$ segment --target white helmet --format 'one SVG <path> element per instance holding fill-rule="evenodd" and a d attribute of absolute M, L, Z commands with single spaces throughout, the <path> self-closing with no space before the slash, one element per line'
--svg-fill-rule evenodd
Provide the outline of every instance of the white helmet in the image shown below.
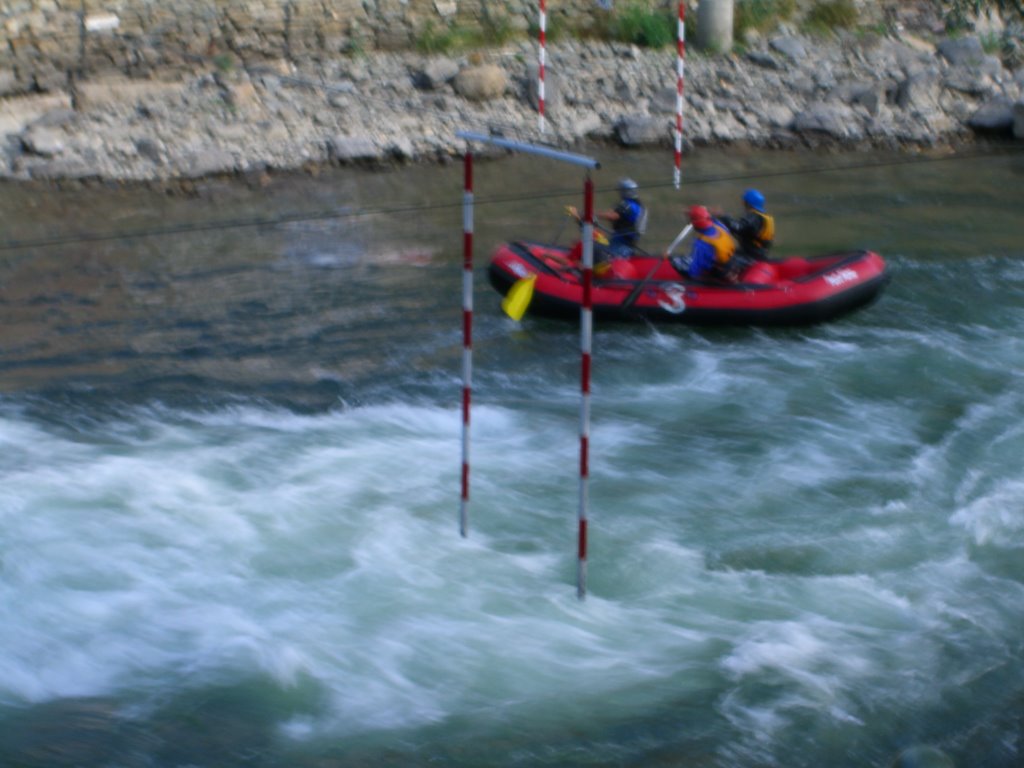
<path fill-rule="evenodd" d="M 618 183 L 618 189 L 622 198 L 631 199 L 635 199 L 637 195 L 638 187 L 637 183 L 633 180 L 629 178 L 621 178 Z"/>

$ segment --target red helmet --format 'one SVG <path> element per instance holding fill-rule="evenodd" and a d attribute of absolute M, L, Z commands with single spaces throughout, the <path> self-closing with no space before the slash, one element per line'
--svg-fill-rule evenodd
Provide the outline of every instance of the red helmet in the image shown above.
<path fill-rule="evenodd" d="M 712 221 L 709 211 L 706 207 L 699 205 L 694 205 L 689 210 L 689 215 L 691 223 L 697 228 L 702 229 L 709 227 Z"/>

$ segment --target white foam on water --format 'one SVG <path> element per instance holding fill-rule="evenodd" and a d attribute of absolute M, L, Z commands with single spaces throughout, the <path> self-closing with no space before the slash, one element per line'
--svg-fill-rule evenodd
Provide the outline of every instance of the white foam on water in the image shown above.
<path fill-rule="evenodd" d="M 497 370 L 472 413 L 469 538 L 458 534 L 461 415 L 456 405 L 389 404 L 304 416 L 273 408 L 229 408 L 208 412 L 137 408 L 121 422 L 91 423 L 76 430 L 42 427 L 15 413 L 0 417 L 2 499 L 0 503 L 0 702 L 21 704 L 68 696 L 123 695 L 145 708 L 172 690 L 258 671 L 287 687 L 311 678 L 325 691 L 326 709 L 294 718 L 283 730 L 296 739 L 410 729 L 462 719 L 491 724 L 524 716 L 567 725 L 629 719 L 709 690 L 744 754 L 794 740 L 810 721 L 869 728 L 874 708 L 923 705 L 942 690 L 949 638 L 1006 659 L 1018 594 L 975 599 L 986 572 L 961 554 L 965 541 L 1010 546 L 1022 527 L 1014 512 L 1022 488 L 1008 469 L 1020 433 L 996 427 L 995 415 L 1020 409 L 1015 396 L 959 410 L 934 442 L 921 447 L 919 403 L 905 393 L 891 398 L 875 374 L 860 375 L 865 350 L 838 333 L 765 341 L 786 348 L 785 362 L 755 339 L 714 346 L 698 335 L 656 333 L 639 341 L 664 352 L 650 371 L 620 370 L 613 354 L 596 373 L 593 403 L 589 594 L 583 603 L 575 598 L 579 431 L 578 382 L 565 375 L 541 394 Z M 976 464 L 944 479 L 981 437 L 993 436 Z M 981 665 L 960 669 L 967 680 L 984 673 Z"/>
<path fill-rule="evenodd" d="M 988 493 L 974 500 L 954 513 L 950 519 L 951 523 L 963 527 L 977 544 L 1017 548 L 1021 546 L 1021 536 L 1024 531 L 1024 479 L 1001 481 Z"/>

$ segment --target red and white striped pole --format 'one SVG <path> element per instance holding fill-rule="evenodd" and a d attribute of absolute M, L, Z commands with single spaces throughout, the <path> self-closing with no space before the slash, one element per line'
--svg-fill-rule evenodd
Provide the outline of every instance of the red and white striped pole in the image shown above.
<path fill-rule="evenodd" d="M 460 533 L 465 538 L 468 534 L 470 411 L 472 375 L 472 326 L 473 292 L 473 159 L 471 151 L 467 150 L 464 156 L 463 235 L 464 252 L 463 267 L 463 347 L 462 370 L 463 381 L 462 398 L 462 454 L 461 477 Z"/>
<path fill-rule="evenodd" d="M 593 183 L 588 173 L 584 185 L 584 212 L 582 232 L 583 252 L 582 256 L 583 270 L 583 298 L 581 310 L 581 378 L 579 486 L 577 594 L 581 600 L 586 596 L 587 560 L 587 535 L 589 490 L 590 380 L 592 360 L 592 328 L 593 232 L 594 226 Z"/>
<path fill-rule="evenodd" d="M 545 132 L 545 79 L 546 57 L 546 0 L 539 0 L 539 47 L 538 70 L 538 94 L 539 128 L 541 132 Z"/>
<path fill-rule="evenodd" d="M 674 185 L 676 189 L 680 189 L 681 177 L 682 135 L 682 125 L 684 81 L 685 47 L 685 0 L 680 0 L 678 7 L 677 44 L 677 81 L 676 120 L 674 142 Z"/>

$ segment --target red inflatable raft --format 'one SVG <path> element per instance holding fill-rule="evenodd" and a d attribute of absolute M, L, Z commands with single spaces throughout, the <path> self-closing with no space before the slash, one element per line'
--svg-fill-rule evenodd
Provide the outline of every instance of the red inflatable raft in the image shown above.
<path fill-rule="evenodd" d="M 646 255 L 612 261 L 595 269 L 592 285 L 592 307 L 595 318 L 613 320 L 638 320 L 727 325 L 801 325 L 831 320 L 868 304 L 877 298 L 889 279 L 885 262 L 877 253 L 862 250 L 822 255 L 753 262 L 740 273 L 737 283 L 703 282 L 685 278 L 666 260 Z M 522 241 L 503 244 L 496 250 L 489 267 L 489 282 L 503 296 L 520 280 L 536 274 L 528 312 L 549 317 L 579 317 L 583 291 L 581 270 L 570 248 Z"/>

